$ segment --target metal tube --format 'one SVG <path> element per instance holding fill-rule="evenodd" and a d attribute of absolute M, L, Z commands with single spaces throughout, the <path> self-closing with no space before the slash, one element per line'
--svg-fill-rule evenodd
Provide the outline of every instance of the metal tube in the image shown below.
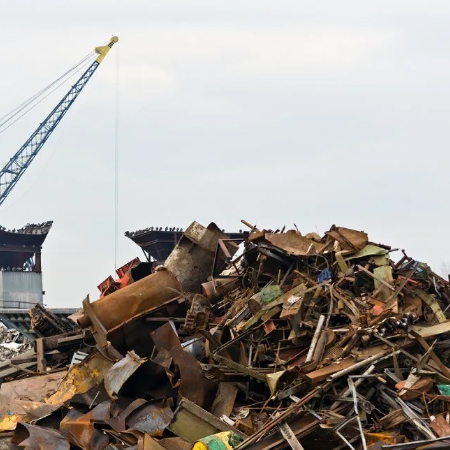
<path fill-rule="evenodd" d="M 318 322 L 317 327 L 313 336 L 309 350 L 306 358 L 305 363 L 311 362 L 316 346 L 325 321 L 325 315 L 320 315 Z"/>
<path fill-rule="evenodd" d="M 161 304 L 177 296 L 177 291 L 181 290 L 180 284 L 172 273 L 167 268 L 156 272 L 140 280 L 96 301 L 91 304 L 93 310 L 98 319 L 106 330 L 109 330 L 132 318 L 134 316 Z M 81 328 L 86 328 L 92 324 L 90 317 L 86 313 L 77 320 Z"/>
<path fill-rule="evenodd" d="M 351 390 L 354 403 L 354 409 L 356 417 L 358 424 L 359 432 L 360 430 L 361 439 L 363 446 L 363 450 L 367 450 L 367 446 L 364 432 L 359 414 L 358 405 L 357 393 L 355 385 L 355 384 L 350 376 L 348 379 L 349 389 Z"/>
<path fill-rule="evenodd" d="M 371 365 L 362 375 L 364 376 L 369 375 L 374 372 L 375 368 L 375 365 Z M 340 397 L 342 398 L 346 398 L 350 396 L 351 392 L 350 388 L 347 388 L 344 392 Z M 341 403 L 341 401 L 337 400 L 337 401 L 333 403 L 330 409 L 331 410 L 333 410 L 337 408 Z M 360 378 L 354 382 L 354 384 L 355 388 L 359 386 L 364 380 L 364 378 Z"/>
<path fill-rule="evenodd" d="M 328 378 L 327 381 L 333 381 L 339 378 L 355 371 L 372 363 L 377 363 L 385 359 L 391 358 L 395 354 L 400 353 L 399 349 L 398 351 L 392 353 L 375 355 L 352 366 L 335 373 Z"/>
<path fill-rule="evenodd" d="M 445 440 L 450 440 L 450 436 L 444 436 L 446 437 L 441 437 L 428 440 L 423 440 L 404 443 L 395 444 L 391 445 L 382 445 L 381 449 L 385 450 L 392 449 L 396 449 L 401 450 L 399 449 L 408 450 L 413 450 L 420 446 L 436 442 L 447 441 Z"/>

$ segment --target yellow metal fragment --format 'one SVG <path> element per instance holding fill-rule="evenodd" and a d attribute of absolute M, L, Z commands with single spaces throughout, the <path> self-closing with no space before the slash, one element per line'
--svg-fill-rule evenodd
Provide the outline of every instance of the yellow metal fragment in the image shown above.
<path fill-rule="evenodd" d="M 0 417 L 0 432 L 9 431 L 14 430 L 16 427 L 18 422 L 24 422 L 29 420 L 27 416 L 25 415 L 21 415 L 16 414 L 12 415 L 5 415 L 4 417 Z"/>
<path fill-rule="evenodd" d="M 51 404 L 62 404 L 77 394 L 81 394 L 86 392 L 101 382 L 107 372 L 113 364 L 113 362 L 102 355 L 98 352 L 94 352 L 80 364 L 72 367 L 62 381 L 57 391 L 46 400 L 46 403 Z"/>

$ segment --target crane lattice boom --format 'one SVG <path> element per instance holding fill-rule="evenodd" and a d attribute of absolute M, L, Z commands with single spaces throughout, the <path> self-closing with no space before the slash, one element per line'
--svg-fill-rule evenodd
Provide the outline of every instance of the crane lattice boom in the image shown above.
<path fill-rule="evenodd" d="M 41 149 L 83 89 L 97 69 L 100 64 L 113 45 L 118 41 L 118 37 L 113 37 L 110 41 L 108 45 L 99 47 L 95 49 L 99 56 L 88 68 L 63 98 L 4 167 L 0 172 L 0 204 L 1 206 L 9 194 Z"/>

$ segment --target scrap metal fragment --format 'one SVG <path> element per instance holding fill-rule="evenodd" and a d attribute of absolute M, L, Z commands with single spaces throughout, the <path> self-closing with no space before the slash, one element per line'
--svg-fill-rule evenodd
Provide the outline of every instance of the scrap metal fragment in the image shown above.
<path fill-rule="evenodd" d="M 362 377 L 361 377 L 354 382 L 354 386 L 355 388 L 359 386 L 364 380 L 364 377 L 371 374 L 375 371 L 376 366 L 375 365 L 371 365 L 367 370 L 363 372 Z M 344 399 L 351 396 L 352 395 L 352 391 L 350 387 L 349 387 L 340 395 L 341 399 L 344 398 Z M 337 401 L 330 406 L 330 410 L 333 410 L 337 408 L 341 402 Z"/>
<path fill-rule="evenodd" d="M 304 416 L 296 418 L 288 423 L 297 439 L 301 439 L 310 434 L 319 427 L 320 420 L 310 415 L 304 415 Z M 257 442 L 247 447 L 248 450 L 269 450 L 273 448 L 279 448 L 280 444 L 285 446 L 285 439 L 282 435 L 279 429 L 275 432 L 267 435 Z"/>
<path fill-rule="evenodd" d="M 39 336 L 43 336 L 46 337 L 66 333 L 73 330 L 74 326 L 70 326 L 68 322 L 64 321 L 42 305 L 37 303 L 33 308 L 29 310 L 30 320 L 31 318 L 31 328 L 38 332 Z"/>
<path fill-rule="evenodd" d="M 343 370 L 349 369 L 355 367 L 355 361 L 348 359 L 344 359 L 346 360 L 342 360 L 338 363 L 328 365 L 320 369 L 315 370 L 305 374 L 305 378 L 312 383 L 316 384 L 330 377 L 334 374 L 339 374 L 343 372 Z"/>
<path fill-rule="evenodd" d="M 169 424 L 172 419 L 173 415 L 172 411 L 167 404 L 163 405 L 146 403 L 148 404 L 141 406 L 128 417 L 126 423 L 132 429 L 154 436 L 162 436 L 165 429 Z"/>
<path fill-rule="evenodd" d="M 363 450 L 367 450 L 367 445 L 365 435 L 362 424 L 360 416 L 360 414 L 358 406 L 358 398 L 356 388 L 351 375 L 348 379 L 349 390 L 350 389 L 351 390 L 354 404 L 354 410 L 361 438 L 361 439 Z"/>
<path fill-rule="evenodd" d="M 435 433 L 436 433 L 438 437 L 449 437 L 450 435 L 450 425 L 446 419 L 445 420 L 444 414 L 439 414 L 438 416 L 434 417 L 432 415 L 431 419 L 430 426 Z"/>
<path fill-rule="evenodd" d="M 190 401 L 186 399 L 182 399 L 175 411 L 174 416 L 168 428 L 178 436 L 189 442 L 193 443 L 203 438 L 217 433 L 221 431 L 233 431 L 244 439 L 245 436 L 233 427 L 218 419 L 213 415 Z"/>
<path fill-rule="evenodd" d="M 440 306 L 437 300 L 434 296 L 428 294 L 422 290 L 418 289 L 413 291 L 414 294 L 421 298 L 424 303 L 431 309 L 439 323 L 446 323 L 447 319 Z"/>
<path fill-rule="evenodd" d="M 323 244 L 317 242 L 311 239 L 301 236 L 301 234 L 293 230 L 291 230 L 284 233 L 266 233 L 265 238 L 267 241 L 279 248 L 281 248 L 291 255 L 300 256 L 304 256 L 318 253 L 323 249 Z"/>
<path fill-rule="evenodd" d="M 440 323 L 436 325 L 429 326 L 421 325 L 423 324 L 417 325 L 412 325 L 409 329 L 419 334 L 422 338 L 426 338 L 433 337 L 446 333 L 450 332 L 450 320 L 445 321 L 447 322 Z"/>
<path fill-rule="evenodd" d="M 89 357 L 84 360 L 81 364 L 73 366 L 66 375 L 62 381 L 57 391 L 46 400 L 46 403 L 53 404 L 62 404 L 70 399 L 77 394 L 82 394 L 88 391 L 92 388 L 100 383 L 109 369 L 113 365 L 113 361 L 109 360 L 96 350 Z"/>
<path fill-rule="evenodd" d="M 371 364 L 375 363 L 375 364 L 383 360 L 393 357 L 393 353 L 385 352 L 384 353 L 378 354 L 352 365 L 351 366 L 333 374 L 329 377 L 328 381 L 333 381 L 343 376 L 345 376 L 359 369 Z M 397 355 L 401 350 L 397 350 Z"/>
<path fill-rule="evenodd" d="M 65 370 L 60 372 L 39 376 L 26 378 L 2 383 L 0 389 L 0 395 L 2 398 L 2 404 L 12 402 L 16 400 L 25 400 L 37 402 L 44 402 L 46 398 L 54 393 L 59 387 L 66 374 Z"/>
<path fill-rule="evenodd" d="M 132 351 L 131 351 L 121 360 L 114 364 L 107 372 L 104 379 L 104 385 L 108 394 L 112 399 L 117 398 L 117 395 L 122 387 L 125 383 L 146 360 L 142 359 Z"/>
<path fill-rule="evenodd" d="M 342 250 L 361 250 L 367 245 L 368 241 L 368 235 L 364 232 L 346 228 L 342 227 L 336 227 L 334 224 L 330 229 L 330 231 L 326 232 L 326 236 L 334 239 L 338 242 Z"/>
<path fill-rule="evenodd" d="M 200 365 L 196 358 L 182 348 L 178 338 L 170 323 L 167 323 L 151 333 L 152 339 L 154 340 L 156 348 L 164 350 L 173 360 L 180 370 L 180 394 L 184 397 L 202 406 L 207 402 L 214 389 L 215 391 L 215 385 L 203 377 Z"/>
<path fill-rule="evenodd" d="M 100 404 L 86 414 L 83 414 L 73 408 L 61 422 L 60 429 L 63 435 L 73 444 L 83 449 L 96 450 L 104 450 L 108 445 L 110 441 L 109 436 L 96 428 L 94 424 L 106 424 L 110 416 L 111 401 L 107 401 Z"/>
<path fill-rule="evenodd" d="M 185 321 L 183 328 L 185 331 L 191 334 L 195 334 L 199 330 L 203 330 L 207 329 L 210 312 L 210 304 L 208 299 L 199 294 L 197 294 L 193 297 L 190 308 L 186 316 Z"/>
<path fill-rule="evenodd" d="M 153 438 L 149 435 L 148 434 L 144 434 L 144 436 L 140 438 L 139 437 L 137 450 L 164 450 L 164 447 L 158 443 L 158 441 Z"/>
<path fill-rule="evenodd" d="M 14 430 L 18 422 L 29 422 L 46 416 L 58 409 L 58 405 L 50 405 L 45 403 L 46 397 L 54 393 L 57 389 L 65 372 L 58 373 L 12 381 L 2 384 L 0 390 L 0 431 Z"/>
<path fill-rule="evenodd" d="M 436 437 L 429 426 L 427 424 L 411 407 L 411 406 L 399 398 L 394 395 L 396 394 L 383 387 L 380 390 L 383 397 L 386 401 L 395 404 L 401 407 L 404 413 L 411 421 L 422 434 L 428 438 L 433 439 Z"/>
<path fill-rule="evenodd" d="M 285 440 L 289 443 L 290 447 L 294 450 L 304 450 L 304 448 L 299 441 L 292 430 L 286 422 L 282 422 L 279 428 L 281 433 Z"/>
<path fill-rule="evenodd" d="M 427 440 L 419 440 L 412 442 L 402 443 L 390 445 L 382 445 L 381 448 L 383 450 L 419 450 L 447 450 L 450 446 L 450 436 L 445 437 L 434 438 Z"/>
<path fill-rule="evenodd" d="M 165 262 L 165 267 L 174 274 L 181 285 L 178 289 L 179 291 L 183 290 L 188 292 L 199 293 L 201 289 L 201 284 L 207 281 L 207 277 L 211 274 L 211 268 L 213 264 L 217 246 L 220 239 L 226 239 L 229 237 L 224 233 L 213 223 L 206 228 L 194 221 L 186 230 L 176 246 Z M 229 243 L 228 249 L 231 255 L 237 250 L 237 245 L 233 243 Z M 223 265 L 224 259 L 221 260 Z"/>
<path fill-rule="evenodd" d="M 233 409 L 236 397 L 238 392 L 238 388 L 235 383 L 225 382 L 220 382 L 216 396 L 216 397 L 211 408 L 211 413 L 217 417 L 222 417 L 222 415 L 229 417 Z"/>
<path fill-rule="evenodd" d="M 25 423 L 19 423 L 12 437 L 10 448 L 13 450 L 17 449 L 36 450 L 70 450 L 70 443 L 59 433 L 55 430 Z"/>
<path fill-rule="evenodd" d="M 157 442 L 160 444 L 167 450 L 191 450 L 192 448 L 192 443 L 189 442 L 179 437 L 170 437 L 162 439 L 161 439 Z"/>

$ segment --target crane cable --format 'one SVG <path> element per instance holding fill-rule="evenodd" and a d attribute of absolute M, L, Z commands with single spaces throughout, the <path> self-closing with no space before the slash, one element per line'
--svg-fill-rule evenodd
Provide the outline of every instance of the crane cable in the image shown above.
<path fill-rule="evenodd" d="M 114 221 L 115 225 L 114 230 L 114 252 L 115 270 L 117 270 L 118 252 L 119 215 L 119 130 L 120 108 L 120 100 L 119 69 L 120 57 L 119 46 L 117 46 L 116 55 L 116 78 L 115 107 L 115 131 L 114 138 L 115 168 L 115 177 L 114 182 L 115 186 L 114 191 Z"/>
<path fill-rule="evenodd" d="M 45 87 L 21 104 L 5 115 L 0 118 L 0 135 L 9 128 L 21 118 L 38 105 L 64 83 L 65 83 L 70 76 L 72 76 L 84 68 L 87 64 L 91 63 L 92 58 L 96 55 L 95 51 L 92 51 L 84 57 L 82 59 L 54 81 Z M 14 118 L 30 105 L 32 105 L 22 114 L 13 121 Z M 39 99 L 39 100 L 33 106 L 32 103 Z M 48 94 L 44 96 L 45 92 Z M 5 125 L 9 123 L 6 127 Z"/>
<path fill-rule="evenodd" d="M 9 116 L 13 117 L 17 114 L 17 110 L 21 110 L 29 104 L 35 99 L 37 98 L 48 90 L 62 79 L 72 72 L 86 61 L 96 54 L 92 51 L 84 57 L 78 62 L 68 70 L 60 76 L 47 86 L 42 89 L 35 94 L 27 100 L 15 108 L 7 114 L 1 117 L 0 118 L 0 122 Z M 11 119 L 6 119 L 9 120 Z"/>

